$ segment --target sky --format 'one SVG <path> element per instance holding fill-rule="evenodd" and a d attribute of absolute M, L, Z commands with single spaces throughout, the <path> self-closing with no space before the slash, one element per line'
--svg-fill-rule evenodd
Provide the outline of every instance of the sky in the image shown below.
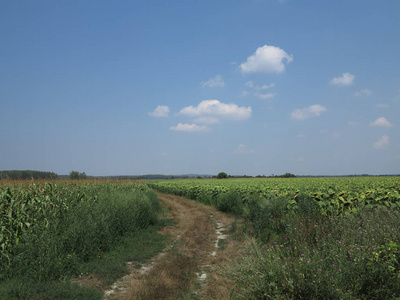
<path fill-rule="evenodd" d="M 222 171 L 232 175 L 265 175 L 291 173 L 298 175 L 400 174 L 400 0 L 337 0 L 333 1 L 263 0 L 90 1 L 0 1 L 0 170 L 36 170 L 67 174 L 73 170 L 96 176 L 158 174 L 216 174 Z"/>

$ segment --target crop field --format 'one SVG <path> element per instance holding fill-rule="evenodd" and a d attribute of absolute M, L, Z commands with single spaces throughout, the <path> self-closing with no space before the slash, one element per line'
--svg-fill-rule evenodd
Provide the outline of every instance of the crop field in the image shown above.
<path fill-rule="evenodd" d="M 235 234 L 245 240 L 239 257 L 232 257 L 232 264 L 221 274 L 233 280 L 231 299 L 392 299 L 400 297 L 400 177 L 350 177 L 346 178 L 273 178 L 170 180 L 136 182 L 132 181 L 60 180 L 40 181 L 0 181 L 0 297 L 7 299 L 46 299 L 69 298 L 61 295 L 68 294 L 70 299 L 100 299 L 102 295 L 95 291 L 66 284 L 67 280 L 87 273 L 97 260 L 104 273 L 119 273 L 109 283 L 122 275 L 117 266 L 105 265 L 108 260 L 115 260 L 110 254 L 129 237 L 129 260 L 137 260 L 131 253 L 133 248 L 149 257 L 164 247 L 154 228 L 152 235 L 139 236 L 148 229 L 162 225 L 159 219 L 160 202 L 154 190 L 186 197 L 215 207 L 219 210 L 233 215 L 239 220 L 240 228 Z M 149 244 L 151 248 L 141 249 L 141 244 Z M 156 244 L 146 243 L 154 237 Z"/>
<path fill-rule="evenodd" d="M 195 200 L 215 202 L 220 195 L 234 192 L 238 194 L 244 203 L 255 197 L 266 198 L 275 197 L 287 200 L 288 207 L 292 209 L 296 209 L 299 195 L 314 199 L 320 208 L 322 213 L 331 215 L 346 212 L 355 212 L 361 205 L 369 208 L 382 205 L 396 209 L 400 207 L 400 177 L 347 177 L 345 178 L 298 178 L 288 179 L 276 178 L 260 179 L 256 178 L 244 179 L 226 179 L 196 180 L 162 181 L 149 183 L 147 184 L 157 190 L 178 195 L 187 197 Z"/>
<path fill-rule="evenodd" d="M 136 234 L 157 223 L 160 204 L 157 195 L 144 184 L 130 181 L 55 181 L 41 181 L 29 182 L 19 181 L 0 181 L 0 287 L 5 283 L 15 280 L 22 282 L 61 282 L 68 278 L 80 275 L 85 271 L 85 264 L 102 257 L 122 241 L 124 237 L 130 235 L 134 238 Z M 1 297 L 12 297 L 7 289 L 0 288 Z M 32 299 L 33 295 L 28 294 L 26 298 Z M 87 295 L 79 297 L 75 295 L 74 297 L 91 298 Z M 111 268 L 105 272 L 112 274 Z"/>
<path fill-rule="evenodd" d="M 243 256 L 228 272 L 235 283 L 235 292 L 238 299 L 392 299 L 400 297 L 400 177 L 351 177 L 347 178 L 237 179 L 187 180 L 148 182 L 148 185 L 157 190 L 183 196 L 216 206 L 219 210 L 234 214 L 244 219 L 247 225 L 246 237 L 251 238 L 251 246 L 245 248 Z"/>

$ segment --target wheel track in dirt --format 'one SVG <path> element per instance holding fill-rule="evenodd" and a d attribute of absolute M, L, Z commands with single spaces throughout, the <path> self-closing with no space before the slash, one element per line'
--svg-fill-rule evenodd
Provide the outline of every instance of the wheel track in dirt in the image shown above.
<path fill-rule="evenodd" d="M 200 204 L 182 197 L 158 193 L 159 199 L 170 209 L 169 217 L 176 221 L 176 225 L 163 227 L 161 233 L 170 236 L 172 241 L 161 253 L 139 269 L 135 269 L 133 261 L 127 263 L 130 273 L 113 285 L 111 289 L 104 292 L 104 299 L 179 299 L 186 297 L 197 299 L 225 299 L 229 298 L 231 282 L 216 272 L 239 254 L 240 242 L 228 239 L 224 246 L 224 250 L 219 249 L 220 240 L 227 237 L 225 233 L 228 226 L 236 220 L 231 216 L 218 212 L 214 208 Z"/>

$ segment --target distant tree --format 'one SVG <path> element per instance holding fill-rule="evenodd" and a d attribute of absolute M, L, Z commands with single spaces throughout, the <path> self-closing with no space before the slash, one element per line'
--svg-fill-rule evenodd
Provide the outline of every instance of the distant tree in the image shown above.
<path fill-rule="evenodd" d="M 197 176 L 197 179 L 202 179 L 204 177 L 200 176 Z"/>
<path fill-rule="evenodd" d="M 285 178 L 294 178 L 297 176 L 291 173 L 286 173 L 280 177 Z"/>
<path fill-rule="evenodd" d="M 30 170 L 6 170 L 4 171 L 0 171 L 0 179 L 7 179 L 5 178 L 14 179 L 20 179 L 24 180 L 35 179 L 55 179 L 57 178 L 57 174 L 51 172 L 47 172 Z"/>
<path fill-rule="evenodd" d="M 269 177 L 282 178 L 294 178 L 297 176 L 291 173 L 286 173 L 282 175 L 273 175 L 272 173 L 272 176 Z"/>
<path fill-rule="evenodd" d="M 228 178 L 228 175 L 224 172 L 220 172 L 217 176 L 218 179 L 221 179 Z"/>
<path fill-rule="evenodd" d="M 79 172 L 75 171 L 71 171 L 70 174 L 70 179 L 76 180 L 74 179 L 79 179 Z"/>

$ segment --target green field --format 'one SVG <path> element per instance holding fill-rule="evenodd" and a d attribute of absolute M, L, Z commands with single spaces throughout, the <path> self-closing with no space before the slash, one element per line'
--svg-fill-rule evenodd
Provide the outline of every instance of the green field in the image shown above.
<path fill-rule="evenodd" d="M 0 189 L 0 298 L 5 299 L 71 299 L 101 299 L 101 293 L 70 285 L 68 279 L 90 273 L 95 273 L 104 280 L 105 284 L 111 284 L 119 277 L 126 273 L 125 262 L 129 260 L 140 260 L 150 257 L 162 249 L 164 238 L 159 235 L 155 226 L 160 223 L 158 216 L 160 209 L 160 203 L 157 195 L 144 184 L 130 181 L 48 181 L 27 182 L 21 181 L 1 181 Z M 151 243 L 151 249 L 144 248 L 145 243 Z"/>
<path fill-rule="evenodd" d="M 382 205 L 396 209 L 400 207 L 400 177 L 347 177 L 345 178 L 299 178 L 285 179 L 279 178 L 257 179 L 228 179 L 163 181 L 148 183 L 148 185 L 157 190 L 178 195 L 205 202 L 215 203 L 220 195 L 234 192 L 238 194 L 244 203 L 256 197 L 264 198 L 275 197 L 287 200 L 290 208 L 297 209 L 297 198 L 302 196 L 310 198 L 316 201 L 323 214 L 339 214 L 343 212 L 355 212 L 361 205 L 369 208 Z"/>
<path fill-rule="evenodd" d="M 157 190 L 183 196 L 215 206 L 222 211 L 232 213 L 246 220 L 245 234 L 250 241 L 251 247 L 245 248 L 242 258 L 226 272 L 235 282 L 235 295 L 240 299 L 391 299 L 400 297 L 400 177 L 352 177 L 348 178 L 239 179 L 185 180 L 152 182 L 147 184 Z"/>
<path fill-rule="evenodd" d="M 94 271 L 109 284 L 124 274 L 125 261 L 147 259 L 163 248 L 163 240 L 156 231 L 162 223 L 159 218 L 160 202 L 154 190 L 186 197 L 215 207 L 224 212 L 235 215 L 242 224 L 238 233 L 247 241 L 238 260 L 234 260 L 222 275 L 233 279 L 232 299 L 391 299 L 400 297 L 400 177 L 353 177 L 349 178 L 319 178 L 211 179 L 149 181 L 145 182 L 121 181 L 59 180 L 47 181 L 0 181 L 0 297 L 7 299 L 101 299 L 101 293 L 69 284 L 69 279 Z M 148 248 L 139 248 L 145 244 Z"/>

